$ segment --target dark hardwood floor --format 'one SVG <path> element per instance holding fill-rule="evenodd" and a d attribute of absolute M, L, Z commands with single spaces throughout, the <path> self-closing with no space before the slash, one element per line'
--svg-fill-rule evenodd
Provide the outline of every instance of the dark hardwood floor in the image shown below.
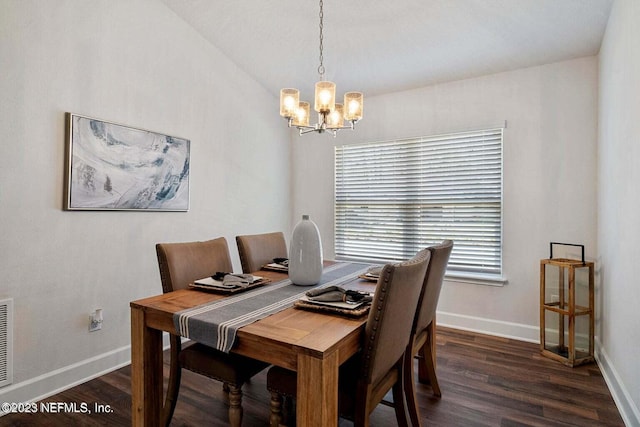
<path fill-rule="evenodd" d="M 430 388 L 418 384 L 420 410 L 424 426 L 620 426 L 624 425 L 596 363 L 573 368 L 573 369 L 539 355 L 539 345 L 444 328 L 439 328 L 437 336 L 438 376 L 442 391 L 442 399 L 432 397 Z M 131 409 L 130 392 L 130 366 L 118 370 L 48 398 L 43 402 L 53 402 L 61 409 L 61 413 L 10 414 L 0 418 L 0 426 L 129 426 Z M 226 426 L 226 408 L 220 383 L 184 371 L 180 396 L 171 426 Z M 266 376 L 264 371 L 244 387 L 244 426 L 268 426 L 269 396 L 265 386 Z M 380 404 L 372 416 L 372 426 L 391 426 L 396 424 L 393 409 Z M 101 405 L 110 413 L 95 413 L 96 405 Z M 351 426 L 351 422 L 340 420 L 340 426 Z M 58 402 L 68 402 L 66 408 Z M 71 412 L 75 403 L 77 413 Z M 81 413 L 85 408 L 92 413 Z"/>

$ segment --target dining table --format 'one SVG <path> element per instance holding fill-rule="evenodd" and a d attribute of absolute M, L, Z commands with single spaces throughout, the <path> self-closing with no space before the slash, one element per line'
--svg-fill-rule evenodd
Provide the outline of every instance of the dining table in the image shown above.
<path fill-rule="evenodd" d="M 339 366 L 360 350 L 367 316 L 351 317 L 330 313 L 306 310 L 291 306 L 243 326 L 238 329 L 230 352 L 253 358 L 297 372 L 296 420 L 298 426 L 336 426 L 338 418 L 338 378 Z M 232 296 L 195 288 L 187 288 L 130 302 L 131 316 L 131 350 L 132 426 L 159 426 L 163 401 L 163 332 L 180 335 L 174 323 L 174 314 L 209 304 Z M 345 288 L 369 292 L 374 292 L 376 283 L 354 275 L 346 282 Z M 261 270 L 253 273 L 269 281 L 264 288 L 289 278 L 285 272 Z M 269 409 L 265 407 L 265 420 L 269 415 Z"/>

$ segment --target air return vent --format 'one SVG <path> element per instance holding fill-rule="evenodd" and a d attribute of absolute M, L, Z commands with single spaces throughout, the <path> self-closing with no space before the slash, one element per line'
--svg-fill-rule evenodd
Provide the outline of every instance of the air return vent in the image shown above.
<path fill-rule="evenodd" d="M 13 379 L 12 349 L 13 341 L 13 299 L 0 300 L 0 387 L 1 387 L 11 384 Z"/>

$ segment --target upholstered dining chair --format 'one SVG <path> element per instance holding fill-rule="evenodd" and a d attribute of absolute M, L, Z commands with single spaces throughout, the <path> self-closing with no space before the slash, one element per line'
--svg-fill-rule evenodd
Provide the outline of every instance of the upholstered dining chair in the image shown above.
<path fill-rule="evenodd" d="M 418 355 L 418 376 L 421 383 L 430 384 L 434 395 L 440 397 L 441 393 L 436 374 L 435 333 L 434 323 L 436 314 L 436 310 L 442 285 L 448 262 L 453 246 L 453 241 L 445 239 L 442 243 L 427 248 L 431 255 L 430 261 L 423 283 L 423 290 L 420 297 L 410 339 L 409 346 L 405 355 L 404 380 L 405 393 L 411 422 L 415 426 L 420 426 L 418 407 L 416 396 L 414 379 L 413 362 L 414 357 Z"/>
<path fill-rule="evenodd" d="M 170 335 L 170 355 L 171 353 L 169 380 L 161 417 L 163 425 L 168 426 L 175 410 L 180 385 L 181 369 L 186 369 L 223 382 L 225 392 L 228 396 L 229 407 L 228 414 L 230 426 L 240 426 L 242 422 L 242 385 L 253 376 L 267 367 L 266 363 L 238 355 L 225 353 L 202 344 L 193 342 L 183 343 L 180 336 Z M 226 239 L 223 237 L 207 241 L 178 243 L 158 243 L 156 249 L 162 284 L 164 293 L 170 292 L 185 288 L 196 280 L 213 275 L 217 272 L 232 272 L 232 265 Z"/>
<path fill-rule="evenodd" d="M 283 232 L 273 232 L 261 234 L 236 236 L 236 241 L 241 262 L 243 273 L 249 273 L 257 271 L 264 265 L 273 262 L 273 258 L 288 258 L 286 243 Z"/>
<path fill-rule="evenodd" d="M 339 369 L 339 415 L 354 420 L 355 426 L 368 426 L 370 414 L 388 391 L 392 388 L 397 422 L 399 426 L 407 426 L 405 399 L 402 383 L 403 379 L 404 354 L 408 344 L 425 275 L 431 253 L 425 249 L 409 260 L 399 264 L 388 264 L 383 267 L 376 288 L 362 340 L 362 350 L 347 361 Z M 297 379 L 295 372 L 274 366 L 267 372 L 267 387 L 271 393 L 271 426 L 278 426 L 281 420 L 280 410 L 283 396 L 296 397 Z"/>

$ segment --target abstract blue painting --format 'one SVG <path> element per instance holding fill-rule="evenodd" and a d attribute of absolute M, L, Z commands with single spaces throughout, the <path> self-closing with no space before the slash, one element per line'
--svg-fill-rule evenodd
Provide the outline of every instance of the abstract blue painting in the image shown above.
<path fill-rule="evenodd" d="M 189 205 L 190 140 L 185 139 L 68 113 L 68 180 L 65 208 L 69 210 L 133 210 L 156 211 L 188 211 Z"/>

